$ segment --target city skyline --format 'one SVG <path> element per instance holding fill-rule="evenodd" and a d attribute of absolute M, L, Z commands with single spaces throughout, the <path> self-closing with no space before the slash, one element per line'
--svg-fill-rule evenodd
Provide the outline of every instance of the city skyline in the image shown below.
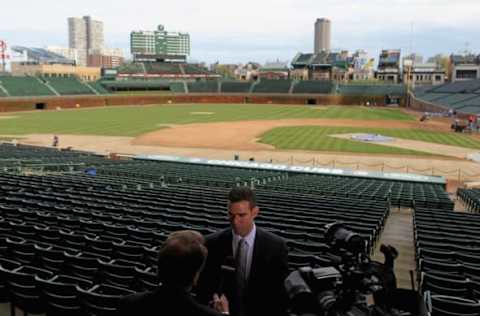
<path fill-rule="evenodd" d="M 109 1 L 102 2 L 85 0 L 81 10 L 70 6 L 59 6 L 51 0 L 46 0 L 40 3 L 28 0 L 29 11 L 24 11 L 25 4 L 10 3 L 9 10 L 0 11 L 3 26 L 0 32 L 0 38 L 6 40 L 10 46 L 19 45 L 44 47 L 52 45 L 68 46 L 68 36 L 67 17 L 89 15 L 104 22 L 105 44 L 111 47 L 120 47 L 129 56 L 129 35 L 132 30 L 154 28 L 159 24 L 169 25 L 170 30 L 191 33 L 191 60 L 228 63 L 253 61 L 264 62 L 277 59 L 290 61 L 297 52 L 313 52 L 313 24 L 318 17 L 328 18 L 335 26 L 332 30 L 332 50 L 345 49 L 352 51 L 363 49 L 376 59 L 382 49 L 401 49 L 403 56 L 415 51 L 427 58 L 433 55 L 457 53 L 467 49 L 475 53 L 480 53 L 480 43 L 476 40 L 480 27 L 474 18 L 480 14 L 480 4 L 475 0 L 461 0 L 454 3 L 443 0 L 392 0 L 387 9 L 379 0 L 358 1 L 354 0 L 338 1 L 325 0 L 320 3 L 311 0 L 295 1 L 286 0 L 257 2 L 246 0 L 241 3 L 228 4 L 217 0 L 207 0 L 201 4 L 191 1 L 163 4 L 161 10 L 154 0 L 140 0 L 135 3 L 135 14 L 131 14 L 131 1 L 116 1 L 114 8 Z M 42 16 L 42 24 L 38 25 L 28 22 Z M 245 8 L 257 8 L 257 10 L 245 10 Z"/>

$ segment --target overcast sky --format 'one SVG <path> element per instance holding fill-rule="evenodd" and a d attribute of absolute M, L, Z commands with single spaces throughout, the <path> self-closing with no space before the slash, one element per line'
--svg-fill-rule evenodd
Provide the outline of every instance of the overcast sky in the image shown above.
<path fill-rule="evenodd" d="M 438 53 L 449 54 L 468 50 L 480 54 L 480 0 L 271 0 L 178 0 L 174 1 L 158 0 L 85 0 L 78 1 L 64 0 L 17 0 L 4 3 L 0 12 L 0 39 L 7 40 L 8 44 L 41 47 L 49 45 L 68 46 L 67 17 L 89 15 L 104 22 L 106 46 L 123 48 L 125 53 L 129 55 L 129 35 L 131 30 L 154 30 L 158 24 L 163 24 L 170 31 L 189 32 L 191 37 L 191 60 L 228 63 L 255 61 L 262 63 L 275 60 L 290 61 L 297 52 L 311 52 L 313 48 L 313 26 L 316 18 L 326 17 L 332 21 L 332 48 L 354 50 L 363 48 L 377 59 L 379 50 L 387 48 L 402 49 L 402 56 L 413 51 L 428 57 Z"/>

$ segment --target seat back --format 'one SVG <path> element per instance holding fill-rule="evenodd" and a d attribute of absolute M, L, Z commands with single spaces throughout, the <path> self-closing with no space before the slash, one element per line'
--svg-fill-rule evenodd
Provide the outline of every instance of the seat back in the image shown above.
<path fill-rule="evenodd" d="M 59 315 L 57 316 L 63 315 L 76 316 L 85 315 L 81 305 L 77 288 L 79 287 L 87 290 L 93 287 L 93 283 L 91 281 L 79 278 L 63 275 L 58 275 L 48 280 L 36 277 L 36 280 L 42 292 L 42 298 L 46 304 L 47 315 Z"/>
<path fill-rule="evenodd" d="M 79 287 L 77 288 L 79 292 L 82 306 L 88 314 L 92 315 L 101 316 L 105 316 L 116 315 L 119 304 L 121 298 L 126 295 L 133 294 L 134 292 L 130 290 L 122 288 L 103 284 L 93 286 L 90 290 L 83 289 Z"/>
<path fill-rule="evenodd" d="M 480 316 L 480 303 L 477 301 L 465 299 L 457 297 L 442 295 L 431 295 L 431 300 L 432 312 L 433 316 L 441 315 L 450 316 L 450 315 L 467 316 Z"/>

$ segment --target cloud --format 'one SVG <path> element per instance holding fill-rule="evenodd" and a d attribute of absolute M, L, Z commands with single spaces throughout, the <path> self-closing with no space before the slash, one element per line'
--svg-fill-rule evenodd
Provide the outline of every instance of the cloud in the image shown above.
<path fill-rule="evenodd" d="M 326 17 L 332 20 L 332 39 L 334 47 L 351 49 L 366 48 L 375 58 L 380 48 L 401 48 L 405 51 L 412 46 L 417 51 L 427 54 L 455 52 L 465 47 L 465 43 L 470 42 L 470 50 L 480 50 L 475 41 L 480 30 L 477 20 L 480 15 L 480 0 L 393 0 L 295 0 L 245 0 L 241 1 L 223 0 L 185 0 L 160 2 L 156 0 L 83 0 L 81 5 L 71 1 L 47 0 L 38 1 L 26 0 L 9 3 L 8 10 L 0 11 L 2 26 L 0 37 L 9 39 L 10 44 L 45 46 L 67 42 L 67 17 L 89 15 L 104 22 L 106 43 L 111 47 L 120 46 L 128 51 L 130 30 L 153 29 L 159 24 L 164 24 L 168 30 L 190 32 L 192 44 L 192 57 L 199 60 L 216 61 L 239 59 L 237 61 L 292 58 L 296 51 L 311 51 L 313 47 L 313 26 L 316 18 Z"/>

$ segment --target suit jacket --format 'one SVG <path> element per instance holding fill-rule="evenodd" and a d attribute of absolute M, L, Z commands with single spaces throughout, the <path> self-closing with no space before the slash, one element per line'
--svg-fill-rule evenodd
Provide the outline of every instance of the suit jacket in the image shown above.
<path fill-rule="evenodd" d="M 206 306 L 198 304 L 190 293 L 179 289 L 166 286 L 160 286 L 157 290 L 150 292 L 139 293 L 126 296 L 120 300 L 118 315 L 121 316 L 146 316 L 150 315 L 175 316 L 221 316 L 223 315 Z"/>
<path fill-rule="evenodd" d="M 246 292 L 246 310 L 248 316 L 263 315 L 285 315 L 288 301 L 284 286 L 284 281 L 288 274 L 288 252 L 284 239 L 257 227 L 250 271 Z M 222 279 L 221 265 L 225 263 L 226 257 L 233 257 L 232 250 L 232 232 L 230 227 L 205 237 L 208 250 L 208 255 L 205 267 L 201 275 L 197 290 L 200 301 L 207 302 L 212 299 L 213 293 L 217 293 Z M 223 282 L 224 293 L 231 302 L 234 297 L 234 277 Z M 234 305 L 230 304 L 230 311 L 232 315 L 236 315 Z"/>

